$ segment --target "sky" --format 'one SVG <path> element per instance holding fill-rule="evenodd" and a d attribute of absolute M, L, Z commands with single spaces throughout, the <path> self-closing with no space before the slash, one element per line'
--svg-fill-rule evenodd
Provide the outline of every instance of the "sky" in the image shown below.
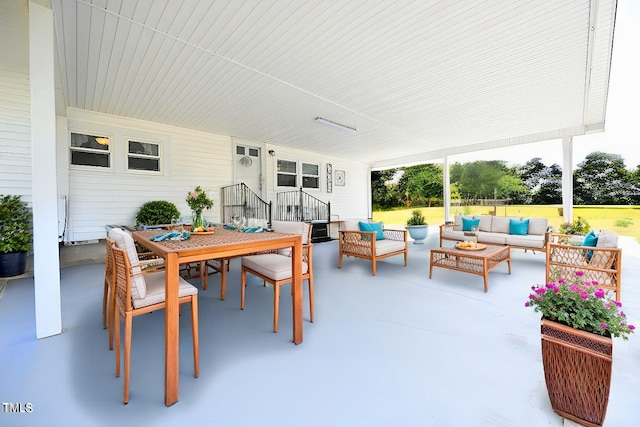
<path fill-rule="evenodd" d="M 604 132 L 573 137 L 573 163 L 575 168 L 589 154 L 596 151 L 620 155 L 624 160 L 626 168 L 634 171 L 640 163 L 640 93 L 640 0 L 618 0 L 613 49 L 609 90 Z M 562 151 L 557 149 L 562 140 L 553 140 L 494 150 L 488 150 L 449 157 L 450 163 L 463 163 L 479 160 L 505 160 L 510 165 L 523 164 L 535 157 L 540 157 L 546 166 L 556 163 L 562 167 Z"/>

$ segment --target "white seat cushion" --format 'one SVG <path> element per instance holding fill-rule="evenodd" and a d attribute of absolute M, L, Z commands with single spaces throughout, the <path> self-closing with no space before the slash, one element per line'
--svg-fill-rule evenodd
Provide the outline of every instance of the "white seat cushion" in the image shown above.
<path fill-rule="evenodd" d="M 146 283 L 146 296 L 143 298 L 133 298 L 133 305 L 135 308 L 139 308 L 151 305 L 165 301 L 165 272 L 156 272 L 145 275 Z M 198 289 L 189 283 L 181 277 L 179 277 L 179 297 L 181 297 L 198 294 Z"/>
<path fill-rule="evenodd" d="M 278 254 L 271 253 L 267 254 L 261 254 L 242 257 L 242 265 L 258 273 L 275 281 L 291 278 L 292 275 L 291 268 L 292 257 Z M 306 274 L 308 271 L 308 266 L 304 261 L 302 264 L 302 274 Z"/>
<path fill-rule="evenodd" d="M 386 239 L 384 240 L 380 240 L 376 241 L 376 255 L 383 255 L 399 251 L 405 250 L 405 241 L 397 241 Z"/>
<path fill-rule="evenodd" d="M 139 259 L 133 238 L 124 230 L 117 228 L 112 228 L 109 232 L 109 238 L 115 241 L 118 247 L 125 250 L 128 256 L 129 262 L 132 266 L 137 266 L 139 263 Z M 135 274 L 132 280 L 132 287 L 131 291 L 133 299 L 144 299 L 146 296 L 146 286 L 145 279 L 141 273 L 141 267 L 133 267 L 131 271 Z"/>

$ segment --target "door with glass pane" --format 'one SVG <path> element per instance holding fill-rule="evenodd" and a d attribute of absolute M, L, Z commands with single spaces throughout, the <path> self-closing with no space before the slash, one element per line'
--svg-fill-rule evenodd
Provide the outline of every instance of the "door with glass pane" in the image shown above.
<path fill-rule="evenodd" d="M 262 151 L 260 147 L 243 144 L 237 144 L 235 147 L 235 161 L 236 183 L 245 183 L 258 197 L 262 197 L 262 173 L 261 168 L 262 162 L 261 155 Z"/>

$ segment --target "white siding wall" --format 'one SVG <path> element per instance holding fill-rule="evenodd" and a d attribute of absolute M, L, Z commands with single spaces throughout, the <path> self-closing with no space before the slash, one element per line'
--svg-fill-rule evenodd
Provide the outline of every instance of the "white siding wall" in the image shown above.
<path fill-rule="evenodd" d="M 232 137 L 201 132 L 155 123 L 96 113 L 78 109 L 69 109 L 66 136 L 58 141 L 61 157 L 69 157 L 69 134 L 74 131 L 110 136 L 113 147 L 112 170 L 106 170 L 69 167 L 68 187 L 69 205 L 68 226 L 65 241 L 79 241 L 104 238 L 106 224 L 134 224 L 136 212 L 144 202 L 152 200 L 165 200 L 175 203 L 183 215 L 189 215 L 190 211 L 185 201 L 186 194 L 197 185 L 209 192 L 215 203 L 214 208 L 204 215 L 211 221 L 220 222 L 219 188 L 233 183 L 233 168 Z M 283 190 L 274 188 L 276 159 L 281 158 L 315 163 L 319 162 L 321 167 L 321 191 L 307 191 L 322 200 L 331 202 L 333 213 L 342 217 L 369 217 L 369 170 L 366 164 L 268 144 L 265 151 L 272 149 L 276 151 L 276 157 L 266 156 L 265 168 L 266 188 L 265 200 L 275 202 L 275 193 Z M 127 141 L 129 137 L 160 142 L 163 148 L 163 172 L 162 176 L 126 172 Z M 338 169 L 346 171 L 346 186 L 336 186 L 334 182 L 333 193 L 326 193 L 326 163 L 332 163 L 334 172 Z"/>
<path fill-rule="evenodd" d="M 22 195 L 24 201 L 31 202 L 31 139 L 30 116 L 30 100 L 28 48 L 28 3 L 24 1 L 2 1 L 2 11 L 0 15 L 0 45 L 3 51 L 0 60 L 0 194 L 17 194 Z"/>
<path fill-rule="evenodd" d="M 304 191 L 325 202 L 331 202 L 331 215 L 337 215 L 341 218 L 367 218 L 370 214 L 369 190 L 370 186 L 370 172 L 367 164 L 357 162 L 318 153 L 293 149 L 275 145 L 267 145 L 267 150 L 275 150 L 275 156 L 267 156 L 266 173 L 268 193 L 267 197 L 275 202 L 277 192 L 288 191 L 282 188 L 275 188 L 276 174 L 275 168 L 278 159 L 320 164 L 320 190 L 305 189 Z M 331 193 L 327 193 L 326 178 L 327 180 L 326 167 L 327 163 L 331 163 L 333 171 L 333 184 Z M 337 186 L 335 180 L 335 170 L 343 170 L 346 174 L 345 186 Z"/>

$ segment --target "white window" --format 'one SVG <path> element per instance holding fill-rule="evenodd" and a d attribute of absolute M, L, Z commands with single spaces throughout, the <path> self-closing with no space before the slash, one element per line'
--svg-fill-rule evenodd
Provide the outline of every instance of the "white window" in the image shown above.
<path fill-rule="evenodd" d="M 319 172 L 320 168 L 318 164 L 304 163 L 301 164 L 302 174 L 302 187 L 304 188 L 319 189 Z"/>
<path fill-rule="evenodd" d="M 160 159 L 160 144 L 158 143 L 129 140 L 128 143 L 127 169 L 131 171 L 141 171 L 160 172 L 160 168 L 161 164 Z"/>
<path fill-rule="evenodd" d="M 111 168 L 111 149 L 110 138 L 106 136 L 93 135 L 71 132 L 71 139 L 70 153 L 71 159 L 71 165 L 96 167 L 107 168 Z"/>
<path fill-rule="evenodd" d="M 297 187 L 297 162 L 293 161 L 285 160 L 277 160 L 277 186 L 282 187 Z"/>

